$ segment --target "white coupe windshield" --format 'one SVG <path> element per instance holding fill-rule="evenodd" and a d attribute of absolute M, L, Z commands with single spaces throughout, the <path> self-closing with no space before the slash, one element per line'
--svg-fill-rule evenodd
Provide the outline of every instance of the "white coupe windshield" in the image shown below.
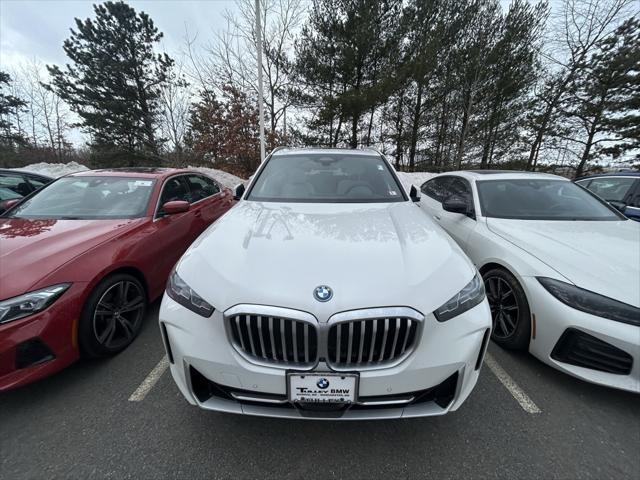
<path fill-rule="evenodd" d="M 17 207 L 9 212 L 9 216 L 20 218 L 86 219 L 115 218 L 132 218 L 144 216 L 155 180 L 142 178 L 115 177 L 109 176 L 66 177 L 52 183 Z"/>
<path fill-rule="evenodd" d="M 304 154 L 299 155 L 278 155 L 271 157 L 257 179 L 248 196 L 248 200 L 284 202 L 360 203 L 400 202 L 405 200 L 403 192 L 396 178 L 384 160 L 379 156 L 370 156 L 359 154 Z"/>
<path fill-rule="evenodd" d="M 582 188 L 569 181 L 542 179 L 509 179 L 505 180 L 486 180 L 477 182 L 478 193 L 483 215 L 487 217 L 530 220 L 620 220 L 624 218 L 616 213 L 613 209 Z"/>

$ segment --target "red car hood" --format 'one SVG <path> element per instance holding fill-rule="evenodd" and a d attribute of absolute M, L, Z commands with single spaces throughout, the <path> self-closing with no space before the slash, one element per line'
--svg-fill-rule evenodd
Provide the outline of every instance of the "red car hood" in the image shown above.
<path fill-rule="evenodd" d="M 0 223 L 0 300 L 13 297 L 29 291 L 37 282 L 77 256 L 144 221 L 144 219 L 69 220 L 1 218 Z"/>

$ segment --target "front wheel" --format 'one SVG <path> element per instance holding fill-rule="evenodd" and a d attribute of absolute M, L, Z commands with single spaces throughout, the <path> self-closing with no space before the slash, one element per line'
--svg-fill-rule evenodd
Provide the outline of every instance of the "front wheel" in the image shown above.
<path fill-rule="evenodd" d="M 497 343 L 505 348 L 515 350 L 526 350 L 529 344 L 531 332 L 531 314 L 524 290 L 516 278 L 509 272 L 503 269 L 498 268 L 490 270 L 483 274 L 486 292 L 491 311 L 493 326 L 491 338 Z"/>
<path fill-rule="evenodd" d="M 140 331 L 147 305 L 146 291 L 138 279 L 128 274 L 115 274 L 104 279 L 93 291 L 87 300 L 80 319 L 78 332 L 80 347 L 83 354 L 88 357 L 102 357 L 116 354 L 127 347 L 136 337 Z"/>

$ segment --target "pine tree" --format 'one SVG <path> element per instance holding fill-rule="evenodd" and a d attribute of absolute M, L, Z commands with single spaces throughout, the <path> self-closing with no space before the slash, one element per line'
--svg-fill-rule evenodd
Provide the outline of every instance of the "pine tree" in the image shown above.
<path fill-rule="evenodd" d="M 16 96 L 3 92 L 4 88 L 10 85 L 11 81 L 10 75 L 0 70 L 0 148 L 5 149 L 12 149 L 17 145 L 22 144 L 26 141 L 19 132 L 15 131 L 12 119 L 18 111 L 26 106 L 26 102 Z"/>
<path fill-rule="evenodd" d="M 490 52 L 487 59 L 488 69 L 488 76 L 483 109 L 485 113 L 479 122 L 484 131 L 481 167 L 490 166 L 502 154 L 508 152 L 517 139 L 519 127 L 523 120 L 526 109 L 526 94 L 537 79 L 539 40 L 549 8 L 545 2 L 533 6 L 524 0 L 513 0 L 507 14 L 501 19 L 497 42 Z"/>
<path fill-rule="evenodd" d="M 400 39 L 398 34 L 402 0 L 315 0 L 307 23 L 303 28 L 296 50 L 297 55 L 295 69 L 299 83 L 297 94 L 300 103 L 318 108 L 316 115 L 309 128 L 324 126 L 322 136 L 326 144 L 337 145 L 343 124 L 349 123 L 348 144 L 355 149 L 360 143 L 370 143 L 374 109 L 388 99 L 393 87 L 392 73 Z M 359 135 L 362 122 L 366 124 L 366 135 Z"/>
<path fill-rule="evenodd" d="M 90 134 L 93 147 L 98 150 L 116 150 L 129 152 L 156 153 L 159 145 L 156 135 L 160 88 L 174 62 L 168 56 L 154 53 L 154 46 L 162 37 L 151 18 L 144 12 L 139 13 L 125 3 L 108 1 L 100 5 L 94 5 L 95 18 L 83 20 L 75 18 L 76 28 L 71 30 L 71 36 L 64 43 L 63 48 L 71 62 L 62 69 L 57 66 L 48 66 L 52 79 L 52 86 L 58 94 L 81 118 L 80 125 Z"/>
<path fill-rule="evenodd" d="M 582 74 L 572 83 L 571 95 L 564 115 L 570 119 L 576 120 L 578 125 L 578 136 L 575 140 L 583 147 L 576 173 L 576 178 L 582 175 L 588 162 L 603 152 L 618 156 L 630 150 L 640 148 L 640 114 L 638 110 L 640 103 L 640 19 L 632 18 L 626 21 L 611 34 L 598 43 L 598 48 L 582 68 Z M 640 152 L 635 155 L 640 158 Z"/>
<path fill-rule="evenodd" d="M 615 158 L 635 151 L 635 161 L 640 160 L 640 17 L 636 16 L 623 23 L 604 46 L 603 51 L 611 50 L 609 67 L 614 73 L 615 81 L 611 89 L 609 99 L 603 120 L 605 130 L 616 137 L 612 144 L 606 146 L 602 149 L 602 153 L 611 155 Z"/>

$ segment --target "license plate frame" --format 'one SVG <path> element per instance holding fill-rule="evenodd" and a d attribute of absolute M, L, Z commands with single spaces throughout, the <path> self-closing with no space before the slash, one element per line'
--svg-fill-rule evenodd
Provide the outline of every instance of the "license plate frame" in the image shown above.
<path fill-rule="evenodd" d="M 355 404 L 358 398 L 360 377 L 358 373 L 340 372 L 313 372 L 289 371 L 286 375 L 286 383 L 287 397 L 288 401 L 294 404 L 299 403 L 309 403 L 321 405 L 348 405 Z M 332 381 L 337 381 L 336 389 L 343 390 L 348 387 L 351 391 L 345 396 L 343 392 L 331 394 L 331 387 Z M 311 390 L 305 393 L 296 392 L 292 390 L 297 388 L 301 385 L 305 386 Z M 318 383 L 322 379 L 328 380 L 328 385 L 325 389 L 319 388 Z"/>

